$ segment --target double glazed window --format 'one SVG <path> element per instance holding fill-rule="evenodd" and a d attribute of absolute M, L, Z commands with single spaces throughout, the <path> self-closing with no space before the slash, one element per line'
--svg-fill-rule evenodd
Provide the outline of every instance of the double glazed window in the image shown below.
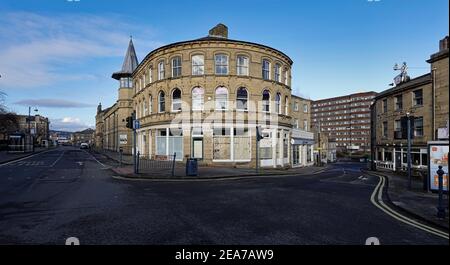
<path fill-rule="evenodd" d="M 200 87 L 194 87 L 192 91 L 192 110 L 203 110 L 204 102 L 204 89 Z"/>
<path fill-rule="evenodd" d="M 265 112 L 270 112 L 270 92 L 268 90 L 264 90 L 263 92 L 262 99 L 262 111 Z"/>
<path fill-rule="evenodd" d="M 179 56 L 172 58 L 172 77 L 177 78 L 175 77 L 180 77 L 182 72 L 181 61 L 181 57 Z"/>
<path fill-rule="evenodd" d="M 247 106 L 248 98 L 248 93 L 246 89 L 242 87 L 240 88 L 239 88 L 237 92 L 236 105 L 236 109 L 241 110 L 248 110 L 248 104 Z"/>
<path fill-rule="evenodd" d="M 158 112 L 165 112 L 165 93 L 162 91 L 160 91 L 158 97 Z"/>
<path fill-rule="evenodd" d="M 387 121 L 385 121 L 382 123 L 383 137 L 387 138 L 388 136 L 388 125 Z"/>
<path fill-rule="evenodd" d="M 388 104 L 387 99 L 383 99 L 382 103 L 383 107 L 383 113 L 387 113 L 388 109 L 387 102 Z"/>
<path fill-rule="evenodd" d="M 275 81 L 280 82 L 281 82 L 281 67 L 279 63 L 276 63 L 274 69 L 274 77 Z"/>
<path fill-rule="evenodd" d="M 226 110 L 228 106 L 228 89 L 222 86 L 217 88 L 216 89 L 215 94 L 215 98 L 216 110 Z"/>
<path fill-rule="evenodd" d="M 202 55 L 195 55 L 193 56 L 192 57 L 192 75 L 203 75 L 204 73 L 204 56 Z"/>
<path fill-rule="evenodd" d="M 288 69 L 285 69 L 284 74 L 284 84 L 287 85 L 288 85 Z"/>
<path fill-rule="evenodd" d="M 270 80 L 270 62 L 267 60 L 263 60 L 262 65 L 262 78 L 266 80 Z"/>
<path fill-rule="evenodd" d="M 153 107 L 152 102 L 152 97 L 150 94 L 149 99 L 148 105 L 149 113 L 150 114 L 152 114 L 152 105 Z"/>
<path fill-rule="evenodd" d="M 289 115 L 289 100 L 287 96 L 285 98 L 285 113 L 283 114 L 288 115 Z"/>
<path fill-rule="evenodd" d="M 152 77 L 152 67 L 149 67 L 148 72 L 148 83 L 152 83 L 153 82 Z"/>
<path fill-rule="evenodd" d="M 164 79 L 165 75 L 164 61 L 160 61 L 158 64 L 158 80 L 160 80 Z"/>
<path fill-rule="evenodd" d="M 417 137 L 422 137 L 424 132 L 423 123 L 423 117 L 416 117 L 414 120 L 414 136 Z"/>
<path fill-rule="evenodd" d="M 402 95 L 397 95 L 399 96 L 395 96 L 395 110 L 397 111 L 401 111 L 403 107 L 403 99 Z"/>
<path fill-rule="evenodd" d="M 181 110 L 182 105 L 181 98 L 181 90 L 177 88 L 173 90 L 172 95 L 172 112 L 182 111 Z"/>
<path fill-rule="evenodd" d="M 245 75 L 245 76 L 249 74 L 249 61 L 248 57 L 244 56 L 238 56 L 237 59 L 237 75 Z"/>
<path fill-rule="evenodd" d="M 227 75 L 228 73 L 228 56 L 224 54 L 217 54 L 215 57 L 215 71 L 217 75 Z"/>
<path fill-rule="evenodd" d="M 275 100 L 275 104 L 276 110 L 278 114 L 282 114 L 281 111 L 281 95 L 282 94 L 278 93 L 277 92 Z"/>
<path fill-rule="evenodd" d="M 413 92 L 413 105 L 415 106 L 419 106 L 423 105 L 423 93 L 422 89 L 420 89 Z"/>

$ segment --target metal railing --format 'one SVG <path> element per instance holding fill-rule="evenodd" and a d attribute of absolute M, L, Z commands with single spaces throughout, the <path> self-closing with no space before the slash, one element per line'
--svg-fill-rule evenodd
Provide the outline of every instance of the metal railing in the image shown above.
<path fill-rule="evenodd" d="M 18 153 L 33 152 L 34 148 L 33 145 L 8 145 L 8 152 L 11 153 Z"/>
<path fill-rule="evenodd" d="M 147 172 L 157 170 L 164 170 L 166 169 L 171 171 L 171 175 L 173 178 L 176 164 L 176 152 L 172 155 L 159 155 L 145 156 L 141 156 L 139 150 L 137 154 L 136 163 L 137 173 L 143 172 Z"/>

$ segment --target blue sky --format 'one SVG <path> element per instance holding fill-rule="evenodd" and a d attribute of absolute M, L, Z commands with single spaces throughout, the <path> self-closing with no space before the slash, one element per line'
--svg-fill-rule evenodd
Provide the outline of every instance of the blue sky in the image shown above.
<path fill-rule="evenodd" d="M 260 43 L 281 50 L 293 59 L 293 93 L 312 99 L 318 99 L 362 91 L 381 91 L 387 88 L 396 74 L 392 69 L 394 63 L 407 62 L 410 68 L 409 74 L 413 77 L 426 73 L 430 66 L 424 61 L 438 49 L 438 41 L 448 34 L 448 0 L 353 0 L 233 1 L 179 1 L 85 0 L 74 1 L 62 0 L 1 0 L 0 5 L 0 90 L 7 93 L 6 102 L 10 109 L 22 114 L 27 113 L 29 105 L 39 108 L 39 113 L 51 119 L 53 129 L 77 130 L 94 125 L 96 106 L 101 101 L 104 107 L 113 104 L 117 96 L 117 82 L 111 78 L 111 73 L 120 69 L 131 34 L 140 60 L 151 50 L 168 43 L 206 36 L 209 29 L 220 22 L 229 26 L 229 38 Z"/>

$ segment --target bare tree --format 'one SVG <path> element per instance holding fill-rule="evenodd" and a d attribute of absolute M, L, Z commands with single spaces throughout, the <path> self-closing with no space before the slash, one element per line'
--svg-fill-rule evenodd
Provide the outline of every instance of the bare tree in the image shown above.
<path fill-rule="evenodd" d="M 5 101 L 6 93 L 0 91 L 0 134 L 4 137 L 9 133 L 16 132 L 19 128 L 19 121 L 18 116 L 14 113 L 9 111 L 5 103 Z M 4 140 L 5 139 L 0 139 L 0 140 Z"/>

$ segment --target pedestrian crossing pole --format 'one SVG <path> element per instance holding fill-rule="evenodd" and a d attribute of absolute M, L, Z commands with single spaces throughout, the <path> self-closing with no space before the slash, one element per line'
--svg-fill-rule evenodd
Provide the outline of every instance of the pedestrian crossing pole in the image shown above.
<path fill-rule="evenodd" d="M 136 114 L 133 110 L 132 117 L 132 121 L 133 139 L 133 159 L 134 173 L 136 174 L 138 173 L 137 162 L 137 152 L 136 145 L 137 147 L 136 140 L 136 125 L 135 121 L 136 117 Z"/>

